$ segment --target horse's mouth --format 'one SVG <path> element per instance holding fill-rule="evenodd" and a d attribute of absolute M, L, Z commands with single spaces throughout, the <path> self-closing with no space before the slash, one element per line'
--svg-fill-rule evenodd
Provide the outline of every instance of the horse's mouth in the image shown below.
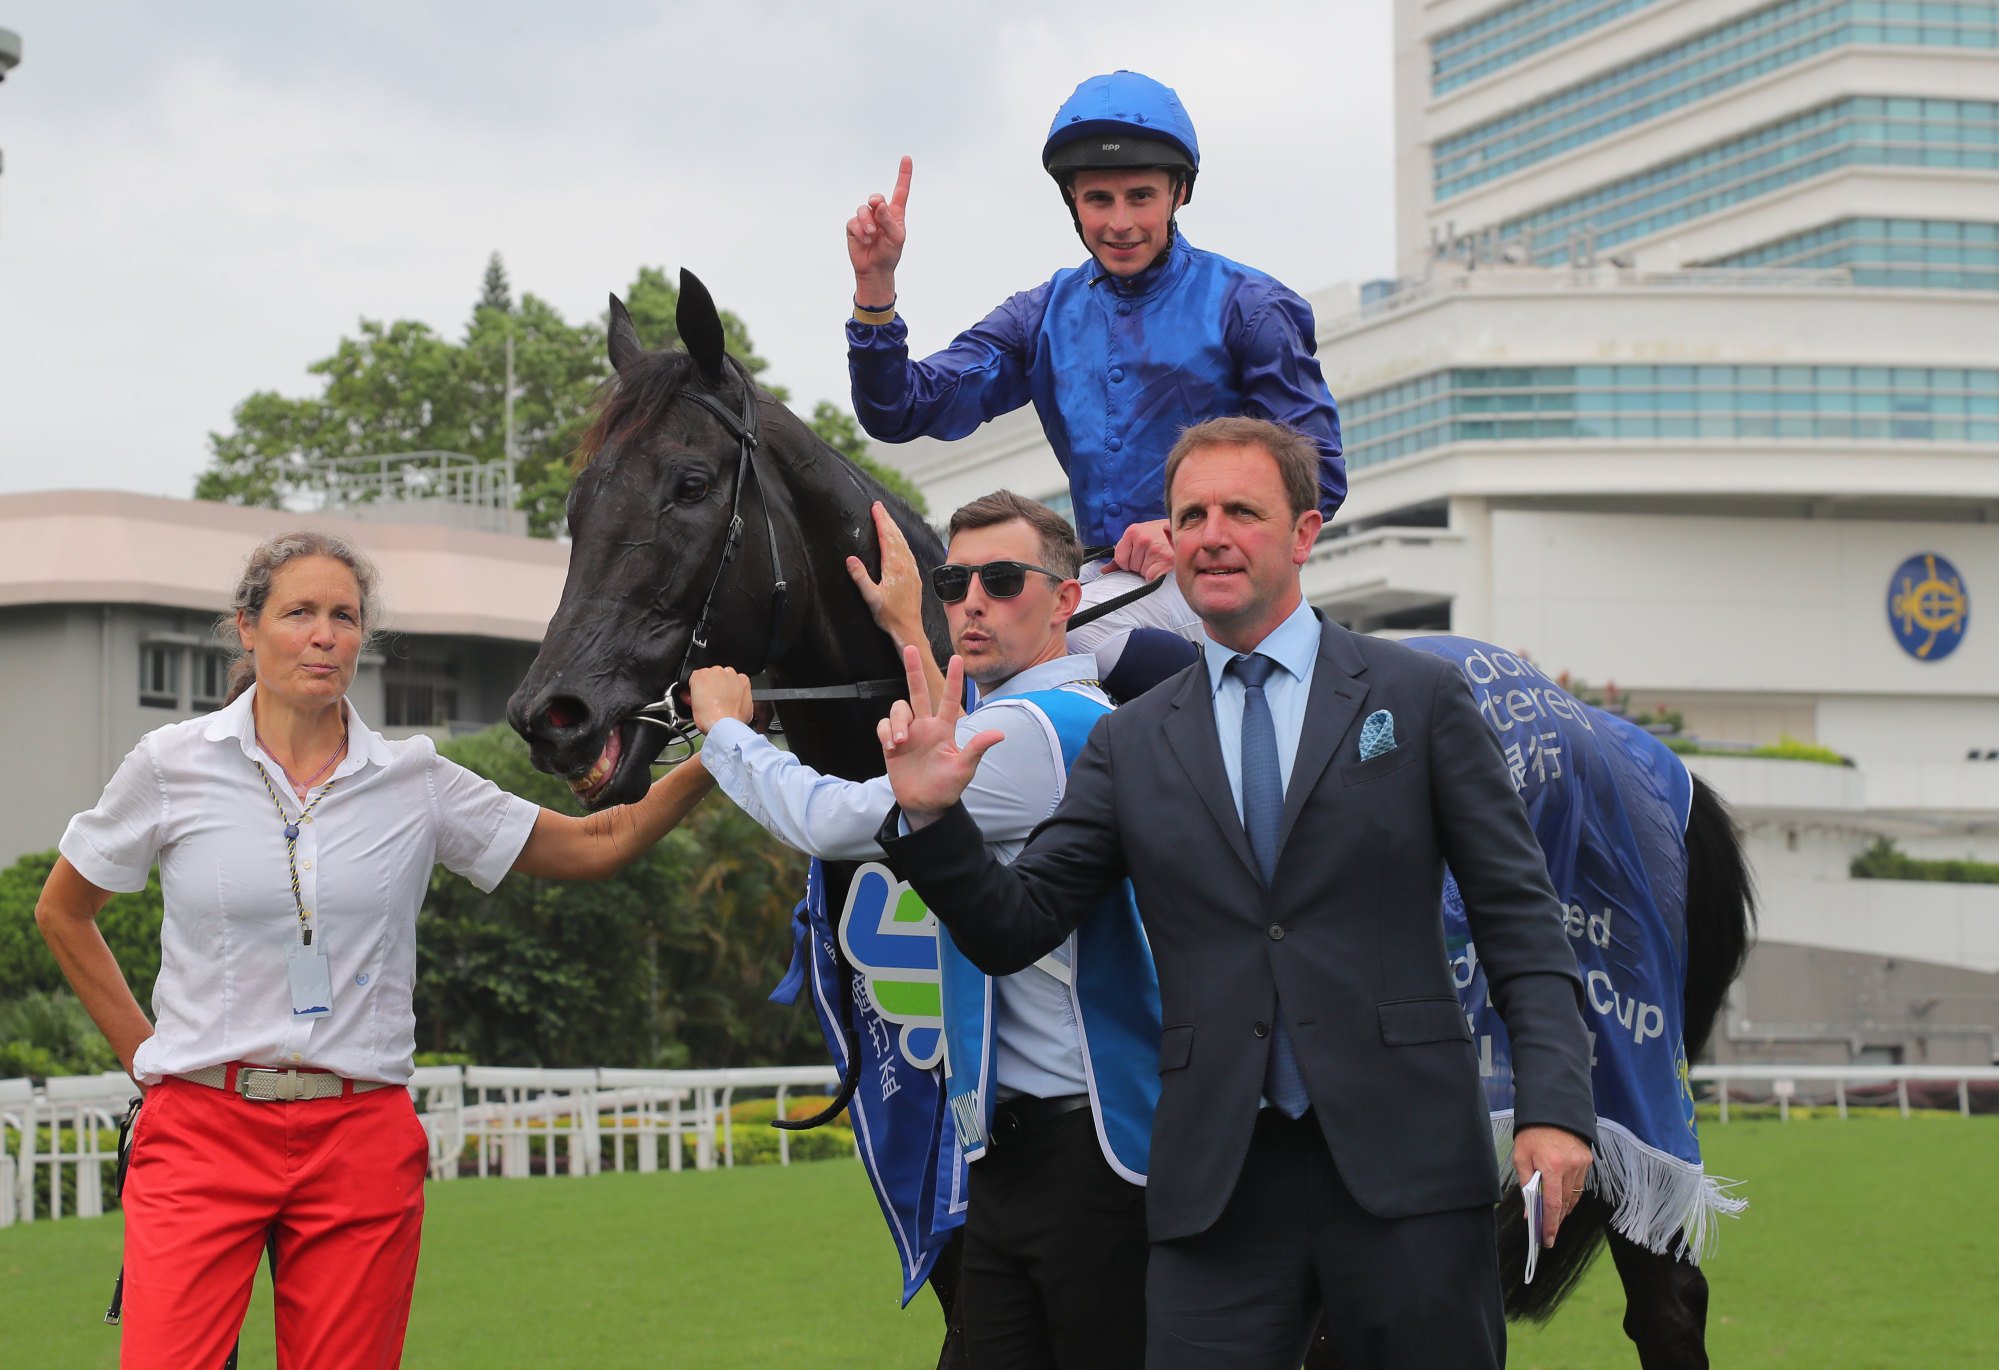
<path fill-rule="evenodd" d="M 567 782 L 578 800 L 588 805 L 601 798 L 617 778 L 619 764 L 626 752 L 623 734 L 627 724 L 611 729 L 603 750 L 590 769 L 580 776 L 570 777 Z"/>

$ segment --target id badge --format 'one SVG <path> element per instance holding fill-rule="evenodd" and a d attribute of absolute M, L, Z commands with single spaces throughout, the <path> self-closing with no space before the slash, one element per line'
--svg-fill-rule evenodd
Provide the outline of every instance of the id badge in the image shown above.
<path fill-rule="evenodd" d="M 316 1017 L 330 1014 L 331 992 L 329 962 L 321 946 L 294 945 L 289 953 L 287 969 L 294 1017 Z"/>

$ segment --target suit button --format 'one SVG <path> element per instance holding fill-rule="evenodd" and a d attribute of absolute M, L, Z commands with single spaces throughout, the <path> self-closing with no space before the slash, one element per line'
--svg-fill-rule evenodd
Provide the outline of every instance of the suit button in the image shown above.
<path fill-rule="evenodd" d="M 1269 1025 L 1265 1021 L 1258 1020 L 1253 1025 L 1253 1034 L 1259 1038 L 1264 1038 L 1268 1036 L 1270 1031 Z"/>
<path fill-rule="evenodd" d="M 1132 305 L 1128 302 L 1121 302 L 1117 307 L 1116 313 L 1121 316 L 1128 316 L 1132 311 Z"/>
<path fill-rule="evenodd" d="M 1113 367 L 1109 373 L 1109 378 L 1111 382 L 1116 383 L 1121 382 L 1124 378 L 1124 373 L 1122 368 Z"/>
<path fill-rule="evenodd" d="M 1271 924 L 1268 930 L 1269 937 L 1274 941 L 1282 940 L 1285 935 L 1285 928 L 1280 924 Z"/>

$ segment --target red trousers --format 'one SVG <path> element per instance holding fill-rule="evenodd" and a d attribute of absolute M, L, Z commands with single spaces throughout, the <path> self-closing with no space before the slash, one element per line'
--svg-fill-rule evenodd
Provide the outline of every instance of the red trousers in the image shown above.
<path fill-rule="evenodd" d="M 171 1078 L 149 1090 L 137 1124 L 124 1192 L 125 1236 L 121 1365 L 128 1370 L 201 1370 L 222 1366 L 243 1324 L 254 1275 L 269 1234 L 276 1242 L 275 1317 L 279 1370 L 337 1370 L 399 1366 L 418 1259 L 428 1145 L 407 1091 L 393 1087 L 322 1101 L 264 1102 Z"/>

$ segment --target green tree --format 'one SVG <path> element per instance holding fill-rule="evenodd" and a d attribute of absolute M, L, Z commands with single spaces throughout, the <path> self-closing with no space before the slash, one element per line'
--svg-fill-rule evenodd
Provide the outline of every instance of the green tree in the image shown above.
<path fill-rule="evenodd" d="M 34 908 L 58 853 L 51 850 L 24 855 L 0 872 L 0 1004 L 31 993 L 65 989 L 66 983 L 34 921 Z M 134 994 L 143 1005 L 149 1003 L 161 960 L 160 935 L 163 901 L 156 869 L 142 892 L 113 895 L 99 915 L 97 923 Z"/>
<path fill-rule="evenodd" d="M 34 908 L 58 853 L 53 850 L 25 855 L 0 872 L 0 1076 L 88 1073 L 117 1068 L 111 1050 L 69 989 L 34 920 Z M 149 1005 L 161 958 L 160 933 L 163 903 L 156 870 L 143 891 L 113 895 L 96 920 L 131 990 L 142 1005 Z"/>
<path fill-rule="evenodd" d="M 503 314 L 512 313 L 514 308 L 510 285 L 500 254 L 496 251 L 491 254 L 484 276 L 481 298 L 475 309 L 492 309 Z"/>
<path fill-rule="evenodd" d="M 775 842 L 725 800 L 710 799 L 649 853 L 612 880 L 592 884 L 510 879 L 485 896 L 448 872 L 435 874 L 419 930 L 418 1037 L 420 1049 L 506 1064 L 718 1066 L 817 1059 L 820 1050 L 812 1015 L 764 1002 L 789 960 L 789 912 L 804 888 L 804 860 Z M 508 729 L 498 727 L 446 744 L 445 753 L 515 794 L 560 811 L 577 811 L 565 785 L 533 770 L 524 746 Z"/>
<path fill-rule="evenodd" d="M 271 391 L 254 392 L 236 407 L 230 432 L 209 434 L 210 464 L 196 479 L 196 498 L 270 508 L 325 491 L 330 459 L 394 458 L 412 452 L 450 451 L 491 462 L 504 458 L 508 339 L 514 347 L 514 405 L 519 501 L 532 533 L 547 536 L 559 530 L 573 476 L 573 455 L 603 383 L 609 379 L 605 315 L 571 325 L 551 304 L 530 293 L 515 303 L 498 253 L 493 255 L 462 340 L 453 342 L 419 321 L 360 320 L 357 337 L 341 339 L 333 354 L 307 367 L 322 383 L 320 394 L 294 398 Z M 677 345 L 677 288 L 662 268 L 643 267 L 623 293 L 642 342 L 654 349 Z M 916 493 L 899 474 L 866 461 L 854 422 L 834 405 L 822 404 L 811 421 L 816 431 L 907 499 Z M 755 375 L 767 370 L 741 318 L 722 313 L 729 350 Z"/>
<path fill-rule="evenodd" d="M 64 989 L 36 991 L 0 1004 L 0 1077 L 92 1074 L 120 1068 L 117 1057 L 73 993 Z"/>

